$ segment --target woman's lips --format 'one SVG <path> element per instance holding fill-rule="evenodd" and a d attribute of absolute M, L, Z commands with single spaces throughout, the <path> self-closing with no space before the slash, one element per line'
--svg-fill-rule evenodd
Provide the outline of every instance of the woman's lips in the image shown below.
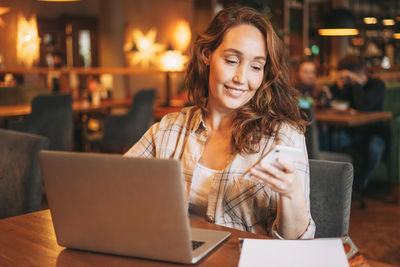
<path fill-rule="evenodd" d="M 236 88 L 227 86 L 225 84 L 225 88 L 229 93 L 229 94 L 237 97 L 242 95 L 248 90 L 240 89 Z"/>

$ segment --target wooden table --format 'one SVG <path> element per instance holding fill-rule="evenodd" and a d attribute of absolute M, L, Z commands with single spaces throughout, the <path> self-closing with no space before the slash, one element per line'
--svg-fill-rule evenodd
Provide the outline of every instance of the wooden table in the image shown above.
<path fill-rule="evenodd" d="M 392 112 L 364 112 L 353 110 L 347 110 L 343 111 L 332 109 L 315 109 L 315 118 L 317 122 L 325 123 L 336 126 L 342 126 L 347 127 L 358 126 L 377 122 L 390 120 L 392 117 Z"/>
<path fill-rule="evenodd" d="M 78 114 L 98 112 L 105 109 L 116 108 L 120 107 L 127 108 L 131 106 L 132 102 L 132 98 L 127 98 L 123 99 L 117 99 L 105 100 L 101 101 L 98 105 L 94 105 L 88 101 L 78 100 L 74 100 L 73 105 L 73 111 Z M 8 119 L 8 118 L 24 116 L 29 115 L 31 111 L 31 104 L 24 104 L 22 105 L 12 105 L 0 106 L 0 118 Z M 154 119 L 159 120 L 165 115 L 172 112 L 176 112 L 182 109 L 182 107 L 170 107 L 155 105 L 154 110 Z"/>
<path fill-rule="evenodd" d="M 78 100 L 73 101 L 73 105 L 72 106 L 74 113 L 86 113 L 97 112 L 106 109 L 121 107 L 130 107 L 132 102 L 132 98 L 127 98 L 125 99 L 117 99 L 105 100 L 101 101 L 98 105 L 94 105 L 88 101 Z M 0 118 L 8 118 L 20 116 L 25 116 L 31 113 L 31 104 L 25 104 L 23 105 L 18 105 L 0 106 Z"/>
<path fill-rule="evenodd" d="M 181 267 L 185 265 L 136 258 L 89 252 L 64 248 L 57 244 L 50 213 L 48 209 L 41 211 L 0 220 L 0 266 L 56 266 L 60 267 L 65 266 L 179 266 Z M 192 226 L 201 228 L 225 230 L 231 232 L 231 236 L 201 260 L 194 266 L 237 266 L 239 261 L 240 254 L 239 247 L 239 238 L 267 238 L 264 236 L 254 234 L 220 226 L 203 221 L 191 218 L 190 222 Z M 350 266 L 369 267 L 362 255 L 356 250 L 349 259 Z M 345 236 L 342 241 L 346 244 L 345 240 L 351 240 Z"/>
<path fill-rule="evenodd" d="M 49 210 L 45 210 L 38 212 L 32 213 L 0 220 L 0 266 L 98 266 L 184 266 L 181 264 L 174 264 L 128 257 L 117 256 L 66 249 L 57 244 Z M 265 238 L 265 236 L 256 235 L 229 228 L 224 227 L 198 220 L 191 219 L 191 225 L 195 227 L 218 229 L 230 231 L 233 234 L 210 254 L 200 261 L 196 266 L 237 266 L 240 254 L 238 238 Z"/>

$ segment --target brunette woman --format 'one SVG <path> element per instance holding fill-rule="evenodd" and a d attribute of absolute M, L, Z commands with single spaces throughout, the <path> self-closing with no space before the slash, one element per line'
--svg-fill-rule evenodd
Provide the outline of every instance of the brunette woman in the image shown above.
<path fill-rule="evenodd" d="M 217 14 L 206 31 L 198 37 L 193 46 L 191 60 L 188 67 L 186 77 L 190 100 L 195 106 L 186 108 L 179 112 L 166 115 L 160 122 L 153 125 L 136 145 L 127 152 L 125 156 L 140 157 L 171 158 L 180 160 L 184 173 L 189 213 L 220 225 L 260 234 L 289 239 L 310 238 L 314 237 L 315 225 L 309 212 L 309 170 L 304 135 L 306 121 L 302 120 L 295 98 L 296 92 L 290 85 L 283 44 L 275 33 L 269 21 L 262 15 L 251 8 L 235 6 L 223 10 Z M 283 158 L 277 160 L 283 169 L 267 164 L 254 168 L 254 164 L 277 144 L 300 148 L 303 156 L 293 163 Z"/>

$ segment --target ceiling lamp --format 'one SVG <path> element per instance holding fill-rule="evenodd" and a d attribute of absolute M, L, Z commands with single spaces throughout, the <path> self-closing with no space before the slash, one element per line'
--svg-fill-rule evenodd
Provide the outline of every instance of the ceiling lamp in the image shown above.
<path fill-rule="evenodd" d="M 81 0 L 39 0 L 37 1 L 44 2 L 77 2 Z"/>
<path fill-rule="evenodd" d="M 395 28 L 392 36 L 394 37 L 392 38 L 399 40 L 400 38 L 400 25 L 398 24 L 396 28 Z"/>
<path fill-rule="evenodd" d="M 395 25 L 395 21 L 394 19 L 386 18 L 388 19 L 383 19 L 382 22 L 383 25 L 386 26 L 393 26 Z"/>
<path fill-rule="evenodd" d="M 363 20 L 364 23 L 367 24 L 371 25 L 372 24 L 377 24 L 377 18 L 375 17 L 370 16 L 372 17 L 364 17 Z"/>
<path fill-rule="evenodd" d="M 356 29 L 355 17 L 351 12 L 347 10 L 342 8 L 337 8 L 339 9 L 334 9 L 328 13 L 325 22 L 325 27 L 318 30 L 319 35 L 324 36 L 349 36 L 358 35 L 359 33 L 358 29 Z"/>
<path fill-rule="evenodd" d="M 370 25 L 374 25 L 378 23 L 378 20 L 374 14 L 375 13 L 376 15 L 377 11 L 374 7 L 374 5 L 375 3 L 371 0 L 367 1 L 366 0 L 363 4 L 362 2 L 362 6 L 364 6 L 364 10 L 366 8 L 369 10 L 365 11 L 365 15 L 363 18 L 364 25 L 365 24 Z M 364 3 L 367 2 L 369 3 Z"/>

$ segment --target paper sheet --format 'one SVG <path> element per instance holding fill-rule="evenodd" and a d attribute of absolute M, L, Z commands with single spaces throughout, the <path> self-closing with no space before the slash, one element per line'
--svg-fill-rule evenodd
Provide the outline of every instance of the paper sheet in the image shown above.
<path fill-rule="evenodd" d="M 344 250 L 341 238 L 321 238 L 323 239 L 305 240 L 282 240 L 250 239 L 244 239 L 243 245 L 239 262 L 239 267 L 267 267 L 265 266 L 282 267 L 304 266 L 311 267 L 345 267 L 349 266 Z"/>

